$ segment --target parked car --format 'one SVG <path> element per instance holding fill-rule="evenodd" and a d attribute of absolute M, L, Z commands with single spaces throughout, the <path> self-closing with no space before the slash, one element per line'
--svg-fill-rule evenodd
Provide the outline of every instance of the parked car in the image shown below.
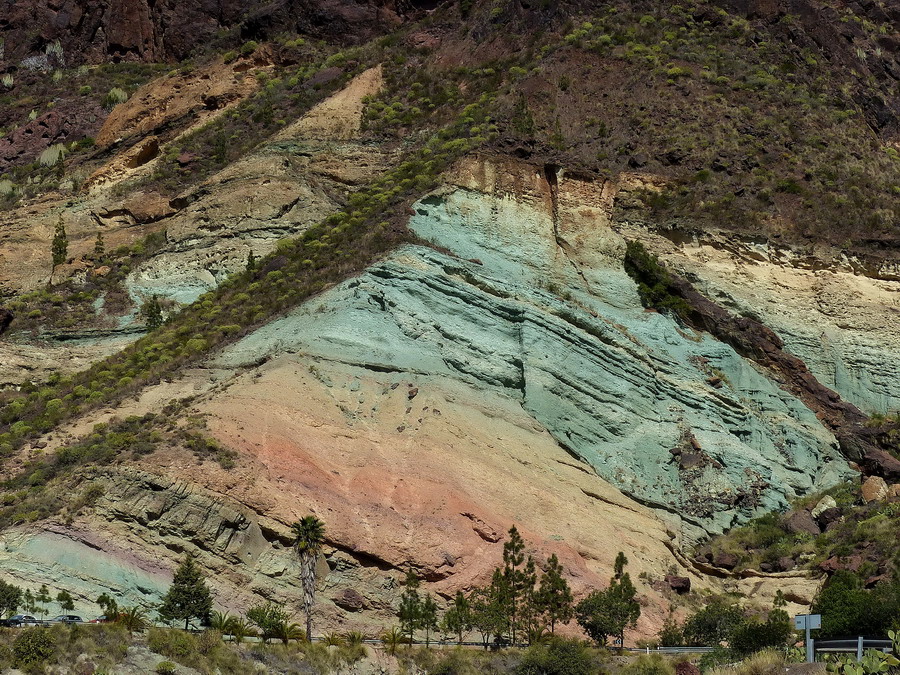
<path fill-rule="evenodd" d="M 17 614 L 6 620 L 6 624 L 10 627 L 41 626 L 46 625 L 44 622 L 31 615 L 23 614 Z"/>
<path fill-rule="evenodd" d="M 89 621 L 89 623 L 110 623 L 115 621 L 117 617 L 113 616 L 111 617 L 106 615 L 102 615 L 98 617 Z"/>
<path fill-rule="evenodd" d="M 59 615 L 50 620 L 52 624 L 53 623 L 62 623 L 67 624 L 84 623 L 83 619 L 79 616 L 75 615 Z"/>

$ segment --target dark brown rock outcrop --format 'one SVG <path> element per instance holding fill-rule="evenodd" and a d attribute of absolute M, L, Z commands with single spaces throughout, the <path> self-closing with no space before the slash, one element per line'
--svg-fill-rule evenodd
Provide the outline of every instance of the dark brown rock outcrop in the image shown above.
<path fill-rule="evenodd" d="M 281 0 L 263 3 L 246 3 L 235 0 L 80 0 L 27 0 L 20 2 L 4 0 L 0 3 L 0 37 L 5 38 L 7 62 L 17 63 L 27 56 L 43 53 L 46 45 L 59 39 L 67 64 L 115 61 L 175 61 L 184 59 L 200 45 L 227 29 L 236 29 L 235 41 L 270 39 L 280 33 L 295 31 L 343 43 L 357 43 L 376 37 L 401 23 L 406 16 L 414 16 L 428 8 L 419 3 L 400 0 Z"/>

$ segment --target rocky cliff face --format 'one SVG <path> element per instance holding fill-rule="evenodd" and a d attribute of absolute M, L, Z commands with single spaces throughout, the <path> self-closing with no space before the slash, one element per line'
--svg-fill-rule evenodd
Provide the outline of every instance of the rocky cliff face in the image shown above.
<path fill-rule="evenodd" d="M 122 60 L 155 62 L 182 60 L 194 52 L 199 45 L 232 28 L 237 28 L 242 40 L 265 40 L 281 33 L 295 31 L 347 42 L 358 42 L 375 36 L 401 22 L 402 9 L 414 9 L 414 2 L 401 9 L 394 0 L 374 0 L 363 2 L 296 0 L 249 5 L 235 0 L 175 2 L 155 2 L 144 0 L 68 0 L 61 2 L 4 0 L 0 32 L 5 44 L 0 60 L 12 63 L 31 57 L 35 66 L 40 66 L 45 46 L 59 40 L 68 65 Z"/>
<path fill-rule="evenodd" d="M 161 411 L 175 399 L 236 457 L 229 469 L 176 444 L 81 476 L 104 490 L 95 505 L 30 525 L 25 517 L 1 535 L 2 574 L 36 585 L 64 580 L 83 605 L 106 589 L 131 602 L 153 603 L 185 550 L 199 555 L 223 607 L 240 611 L 262 597 L 294 602 L 300 597 L 287 536 L 289 523 L 312 511 L 327 521 L 329 544 L 320 563 L 322 625 L 373 628 L 388 624 L 397 605 L 399 578 L 412 567 L 444 600 L 487 580 L 500 557 L 505 530 L 516 523 L 538 559 L 557 553 L 579 594 L 606 583 L 617 550 L 626 551 L 643 600 L 641 635 L 653 634 L 676 602 L 662 579 L 673 571 L 691 577 L 694 588 L 738 591 L 763 604 L 780 588 L 799 604 L 809 601 L 818 582 L 801 573 L 745 579 L 685 561 L 682 547 L 854 474 L 841 450 L 846 437 L 833 412 L 847 413 L 858 432 L 865 412 L 890 411 L 898 405 L 900 272 L 890 256 L 862 260 L 836 248 L 780 243 L 708 228 L 701 233 L 646 221 L 646 201 L 672 183 L 625 145 L 617 146 L 611 177 L 561 166 L 563 153 L 535 139 L 501 138 L 481 155 L 464 158 L 396 212 L 377 215 L 409 226 L 408 244 L 216 353 L 205 354 L 114 407 L 92 409 L 2 459 L 5 477 L 115 418 Z M 109 274 L 91 255 L 99 230 L 110 248 L 155 240 L 128 268 L 118 304 L 97 298 L 94 330 L 14 335 L 0 343 L 0 384 L 47 380 L 119 350 L 143 332 L 137 307 L 153 295 L 171 307 L 194 301 L 246 266 L 350 203 L 353 192 L 397 164 L 428 130 L 364 129 L 365 108 L 399 74 L 387 63 L 311 69 L 299 79 L 310 91 L 341 78 L 346 88 L 278 128 L 229 165 L 169 194 L 144 188 L 165 158 L 177 172 L 198 159 L 181 150 L 183 141 L 265 93 L 278 69 L 270 45 L 232 60 L 220 57 L 158 77 L 91 127 L 98 145 L 57 191 L 19 205 L 0 225 L 0 289 L 5 297 L 43 290 L 47 282 Z M 276 2 L 249 13 L 227 3 L 16 3 L 5 16 L 5 66 L 12 68 L 56 40 L 88 61 L 177 58 L 188 49 L 185 25 L 202 38 L 238 25 L 241 41 L 299 27 L 316 36 L 344 30 L 353 42 L 401 20 L 399 15 L 437 3 Z M 708 314 L 693 327 L 642 306 L 636 284 L 623 269 L 627 240 L 639 241 L 706 296 Z M 529 28 L 562 18 L 569 6 L 509 3 L 495 24 L 485 7 L 466 36 L 455 43 L 449 20 L 403 39 L 448 67 L 464 45 L 496 57 L 500 19 Z M 773 31 L 788 30 L 842 58 L 834 22 L 818 32 L 801 2 L 802 28 L 780 18 L 788 4 L 737 3 L 744 15 Z M 599 120 L 582 125 L 592 94 L 569 81 L 557 99 L 583 135 L 601 135 Z M 584 53 L 555 46 L 548 73 L 561 82 Z M 761 359 L 725 329 L 748 327 L 774 347 Z M 48 253 L 58 223 L 69 233 L 68 261 L 52 270 Z M 546 91 L 525 79 L 519 101 L 544 101 Z M 882 140 L 891 138 L 893 121 L 870 121 Z M 872 59 L 872 77 L 892 77 L 887 56 L 880 71 Z M 40 123 L 15 129 L 12 149 Z M 579 157 L 598 156 L 598 145 L 578 144 Z M 49 131 L 28 153 L 59 139 Z M 413 115 L 399 99 L 382 107 Z"/>

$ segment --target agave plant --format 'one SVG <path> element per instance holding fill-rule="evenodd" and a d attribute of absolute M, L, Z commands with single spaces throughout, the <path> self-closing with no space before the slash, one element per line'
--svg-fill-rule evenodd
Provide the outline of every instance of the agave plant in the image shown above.
<path fill-rule="evenodd" d="M 15 192 L 16 188 L 15 184 L 11 181 L 7 179 L 0 179 L 0 196 L 6 196 L 11 194 Z"/>
<path fill-rule="evenodd" d="M 14 83 L 14 76 L 8 73 L 0 76 L 0 82 L 5 88 L 9 89 L 13 87 Z"/>

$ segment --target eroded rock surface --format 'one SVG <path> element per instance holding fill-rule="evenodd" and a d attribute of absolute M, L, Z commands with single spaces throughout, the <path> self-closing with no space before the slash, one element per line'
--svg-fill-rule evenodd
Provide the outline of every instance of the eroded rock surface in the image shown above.
<path fill-rule="evenodd" d="M 329 361 L 456 380 L 511 396 L 565 448 L 632 497 L 659 510 L 693 536 L 719 531 L 759 510 L 783 506 L 788 498 L 831 483 L 847 473 L 833 437 L 800 401 L 779 388 L 729 347 L 703 334 L 683 331 L 669 318 L 642 310 L 634 285 L 622 269 L 623 240 L 602 222 L 608 197 L 603 187 L 560 176 L 549 182 L 543 173 L 524 166 L 464 163 L 455 186 L 419 202 L 410 223 L 417 234 L 450 250 L 456 258 L 422 247 L 406 247 L 362 275 L 257 332 L 223 355 L 221 363 L 231 366 L 257 361 L 262 355 L 294 350 Z M 715 388 L 708 381 L 718 375 L 728 386 Z M 683 447 L 692 461 L 678 458 Z"/>

